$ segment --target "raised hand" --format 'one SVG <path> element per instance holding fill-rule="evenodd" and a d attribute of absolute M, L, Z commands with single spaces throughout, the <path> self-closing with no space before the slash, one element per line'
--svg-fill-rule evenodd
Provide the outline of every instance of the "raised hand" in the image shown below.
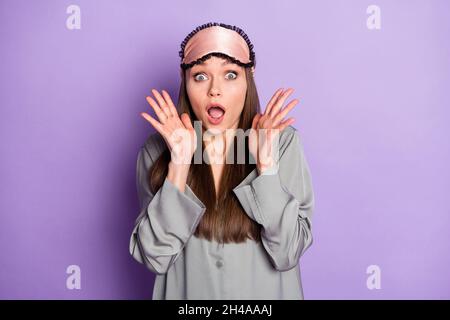
<path fill-rule="evenodd" d="M 265 114 L 256 114 L 253 119 L 251 132 L 249 136 L 249 151 L 256 160 L 257 169 L 260 174 L 270 168 L 272 168 L 277 165 L 278 149 L 278 142 L 279 134 L 289 125 L 295 121 L 293 117 L 283 120 L 288 113 L 299 101 L 298 99 L 293 99 L 285 108 L 281 108 L 287 98 L 294 90 L 290 88 L 285 91 L 282 89 L 277 90 L 269 102 L 264 113 Z"/>
<path fill-rule="evenodd" d="M 156 99 L 156 102 L 152 97 L 148 96 L 146 98 L 158 117 L 159 121 L 148 114 L 144 112 L 141 113 L 142 117 L 148 121 L 163 137 L 171 153 L 171 162 L 177 164 L 190 165 L 192 158 L 197 146 L 197 136 L 190 119 L 187 113 L 181 114 L 181 119 L 173 102 L 168 93 L 164 90 L 162 90 L 162 95 L 156 90 L 152 88 L 152 92 Z"/>

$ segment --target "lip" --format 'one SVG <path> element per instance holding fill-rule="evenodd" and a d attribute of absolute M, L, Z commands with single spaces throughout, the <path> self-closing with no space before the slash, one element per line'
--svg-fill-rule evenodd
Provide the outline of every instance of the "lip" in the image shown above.
<path fill-rule="evenodd" d="M 226 108 L 225 108 L 219 103 L 215 103 L 213 102 L 209 104 L 206 107 L 206 112 L 208 112 L 208 110 L 212 107 L 216 106 L 221 108 L 224 112 L 226 112 Z"/>
<path fill-rule="evenodd" d="M 224 118 L 226 111 L 226 110 L 221 104 L 217 103 L 209 103 L 206 108 L 206 112 L 208 120 L 211 124 L 216 125 L 220 124 Z M 208 110 L 212 107 L 219 107 L 224 111 L 223 115 L 219 118 L 214 118 L 209 115 Z"/>

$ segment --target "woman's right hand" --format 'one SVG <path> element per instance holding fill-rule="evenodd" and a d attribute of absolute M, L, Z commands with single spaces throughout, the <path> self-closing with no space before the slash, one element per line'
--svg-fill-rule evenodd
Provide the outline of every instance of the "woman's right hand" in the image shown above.
<path fill-rule="evenodd" d="M 197 137 L 188 114 L 186 113 L 181 114 L 181 119 L 168 93 L 164 90 L 162 90 L 162 95 L 156 90 L 152 88 L 152 92 L 156 99 L 156 101 L 149 96 L 145 97 L 151 106 L 159 119 L 158 121 L 148 114 L 142 111 L 141 116 L 149 122 L 163 137 L 171 153 L 171 162 L 175 164 L 186 165 L 190 165 L 192 158 L 197 146 Z"/>

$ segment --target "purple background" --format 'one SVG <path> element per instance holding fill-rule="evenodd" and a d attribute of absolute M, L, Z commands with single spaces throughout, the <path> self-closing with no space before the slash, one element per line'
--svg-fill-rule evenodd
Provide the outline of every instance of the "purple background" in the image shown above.
<path fill-rule="evenodd" d="M 184 37 L 199 24 L 214 21 L 240 26 L 249 36 L 255 47 L 257 62 L 255 77 L 263 107 L 277 87 L 293 87 L 300 102 L 293 111 L 313 177 L 316 201 L 313 224 L 314 244 L 301 259 L 305 299 L 450 299 L 450 215 L 449 192 L 450 188 L 449 107 L 448 96 L 450 81 L 450 1 L 270 1 L 261 6 L 260 1 L 12 1 L 1 0 L 0 5 L 0 135 L 1 143 L 0 182 L 0 299 L 151 299 L 154 275 L 132 259 L 128 251 L 129 239 L 138 208 L 135 180 L 136 152 L 153 129 L 138 113 L 151 110 L 145 99 L 151 88 L 167 89 L 176 101 L 179 84 L 179 46 Z M 66 285 L 66 267 L 72 264 L 81 266 L 81 290 L 67 290 Z M 72 3 L 81 7 L 81 30 L 66 29 L 66 9 Z M 381 7 L 381 30 L 368 30 L 366 9 L 371 3 Z M 366 268 L 373 263 L 381 268 L 381 290 L 368 290 Z"/>

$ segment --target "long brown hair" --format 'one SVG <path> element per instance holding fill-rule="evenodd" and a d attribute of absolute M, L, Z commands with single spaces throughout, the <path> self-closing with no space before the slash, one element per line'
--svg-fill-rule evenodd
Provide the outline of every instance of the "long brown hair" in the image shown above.
<path fill-rule="evenodd" d="M 199 164 L 192 162 L 187 179 L 187 183 L 194 193 L 200 199 L 207 209 L 193 235 L 198 237 L 225 243 L 234 242 L 238 243 L 245 242 L 247 238 L 260 241 L 261 226 L 252 219 L 248 217 L 232 189 L 238 185 L 256 166 L 249 163 L 248 138 L 245 137 L 245 163 L 238 163 L 232 160 L 232 164 L 224 163 L 218 194 L 218 198 L 216 194 L 214 180 L 211 166 L 204 161 Z M 252 73 L 249 68 L 244 68 L 247 81 L 247 89 L 245 101 L 238 128 L 245 130 L 251 128 L 253 118 L 260 109 L 258 94 Z M 149 172 L 149 185 L 154 193 L 161 187 L 168 173 L 168 164 L 171 159 L 170 151 L 167 147 L 155 162 Z M 180 114 L 186 112 L 192 121 L 198 120 L 190 103 L 185 84 L 185 71 L 183 69 L 177 108 Z M 238 155 L 236 136 L 234 136 L 234 155 Z M 202 140 L 202 150 L 205 150 L 205 144 Z"/>

